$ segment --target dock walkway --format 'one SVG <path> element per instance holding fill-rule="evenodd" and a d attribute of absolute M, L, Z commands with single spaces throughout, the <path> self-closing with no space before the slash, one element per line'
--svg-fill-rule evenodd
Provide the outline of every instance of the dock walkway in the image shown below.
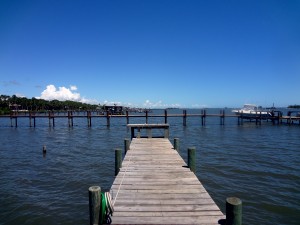
<path fill-rule="evenodd" d="M 195 175 L 187 166 L 183 160 L 167 138 L 133 138 L 130 145 L 130 150 L 128 150 L 122 164 L 120 171 L 115 179 L 111 189 L 112 199 L 115 211 L 112 218 L 112 224 L 208 224 L 206 225 L 219 224 L 220 220 L 225 219 L 225 217 Z"/>

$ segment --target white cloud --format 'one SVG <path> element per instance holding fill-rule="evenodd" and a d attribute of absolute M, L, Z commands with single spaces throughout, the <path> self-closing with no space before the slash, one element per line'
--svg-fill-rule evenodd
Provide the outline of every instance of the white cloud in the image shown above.
<path fill-rule="evenodd" d="M 181 105 L 176 103 L 174 104 L 164 104 L 163 101 L 159 100 L 158 102 L 151 102 L 150 100 L 146 100 L 143 104 L 143 107 L 148 108 L 163 108 L 174 107 L 178 108 L 176 107 L 181 107 Z"/>
<path fill-rule="evenodd" d="M 208 106 L 204 104 L 200 105 L 202 104 L 194 104 L 190 107 L 195 108 L 207 108 Z"/>
<path fill-rule="evenodd" d="M 77 86 L 73 85 L 70 85 L 70 89 L 73 91 L 76 91 L 77 90 Z"/>
<path fill-rule="evenodd" d="M 41 92 L 41 96 L 36 98 L 38 98 L 48 100 L 55 100 L 64 101 L 69 100 L 74 101 L 91 104 L 99 104 L 99 101 L 92 99 L 88 99 L 84 97 L 81 97 L 80 93 L 78 92 L 78 88 L 74 85 L 70 85 L 69 88 L 63 86 L 61 87 L 56 88 L 54 84 L 50 84 L 48 85 L 47 85 L 46 89 Z M 136 104 L 128 102 L 127 103 L 118 101 L 112 101 L 106 100 L 100 103 L 103 105 L 117 105 L 131 107 L 157 108 L 163 108 L 174 107 L 179 108 L 182 106 L 179 104 L 168 104 L 162 103 L 164 102 L 160 100 L 156 102 L 151 102 L 153 101 L 147 100 L 141 104 Z"/>
<path fill-rule="evenodd" d="M 74 92 L 74 88 L 72 88 L 72 86 L 69 88 L 63 87 L 59 87 L 58 89 L 53 85 L 51 84 L 46 87 L 46 88 L 41 94 L 40 98 L 42 99 L 49 100 L 55 100 L 53 99 L 64 101 L 66 100 L 79 101 L 81 100 L 80 95 L 79 93 Z"/>
<path fill-rule="evenodd" d="M 41 96 L 37 98 L 39 98 L 47 100 L 58 100 L 63 101 L 68 100 L 86 103 L 94 104 L 98 104 L 99 103 L 95 100 L 87 99 L 83 97 L 80 96 L 80 93 L 76 92 L 77 90 L 77 86 L 73 85 L 70 85 L 70 88 L 62 87 L 58 87 L 58 90 L 54 85 L 50 84 L 50 86 L 49 84 L 43 92 L 42 90 Z"/>

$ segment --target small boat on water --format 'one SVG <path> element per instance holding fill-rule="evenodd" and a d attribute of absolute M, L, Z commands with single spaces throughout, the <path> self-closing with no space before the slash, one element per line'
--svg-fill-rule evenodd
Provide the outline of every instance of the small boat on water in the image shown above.
<path fill-rule="evenodd" d="M 253 104 L 245 104 L 243 108 L 234 110 L 231 111 L 237 115 L 242 116 L 245 118 L 249 118 L 249 119 L 253 118 L 257 116 L 261 117 L 264 119 L 268 118 L 272 116 L 272 114 L 270 110 L 264 109 L 260 106 L 257 106 Z"/>

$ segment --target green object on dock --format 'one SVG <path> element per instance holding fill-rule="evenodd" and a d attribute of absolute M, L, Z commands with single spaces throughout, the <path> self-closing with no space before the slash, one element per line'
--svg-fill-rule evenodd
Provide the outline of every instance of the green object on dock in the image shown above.
<path fill-rule="evenodd" d="M 98 186 L 93 186 L 89 187 L 89 207 L 90 221 L 90 225 L 99 224 L 100 216 L 101 198 L 101 188 Z"/>
<path fill-rule="evenodd" d="M 115 176 L 117 176 L 119 172 L 121 167 L 122 167 L 122 150 L 120 149 L 115 149 Z"/>
<path fill-rule="evenodd" d="M 226 225 L 242 225 L 242 202 L 239 198 L 235 197 L 228 197 L 226 200 Z"/>
<path fill-rule="evenodd" d="M 191 171 L 195 173 L 196 171 L 196 148 L 194 147 L 190 147 L 192 148 L 188 148 L 188 167 L 189 167 Z"/>

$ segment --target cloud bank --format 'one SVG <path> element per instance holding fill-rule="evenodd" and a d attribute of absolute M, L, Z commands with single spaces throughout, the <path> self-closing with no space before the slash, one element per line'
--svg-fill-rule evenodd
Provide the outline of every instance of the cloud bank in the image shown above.
<path fill-rule="evenodd" d="M 77 92 L 77 86 L 71 84 L 69 88 L 64 87 L 60 87 L 56 88 L 54 85 L 50 84 L 50 86 L 49 84 L 43 92 L 42 90 L 41 96 L 37 98 L 48 100 L 54 100 L 65 101 L 67 100 L 80 102 L 93 104 L 97 102 L 94 100 L 87 99 L 80 96 L 80 93 Z"/>
<path fill-rule="evenodd" d="M 143 104 L 143 107 L 148 108 L 160 108 L 175 107 L 179 107 L 182 105 L 178 104 L 166 104 L 162 102 L 164 101 L 159 100 L 161 101 L 155 102 L 151 102 L 150 100 L 146 100 Z"/>
<path fill-rule="evenodd" d="M 99 104 L 99 101 L 88 99 L 81 97 L 80 92 L 79 94 L 78 89 L 76 85 L 71 85 L 68 87 L 64 87 L 64 86 L 56 88 L 55 85 L 51 84 L 47 85 L 46 89 L 42 91 L 40 97 L 36 97 L 40 99 L 65 101 L 67 100 L 80 102 L 92 104 Z M 145 100 L 145 102 L 141 104 L 126 103 L 118 101 L 110 101 L 106 100 L 101 104 L 108 105 L 115 105 L 113 104 L 120 105 L 130 107 L 134 107 L 155 108 L 160 108 L 177 107 L 181 107 L 181 105 L 179 104 L 168 104 L 162 103 L 164 102 L 160 100 L 156 102 L 153 102 L 149 100 Z"/>

